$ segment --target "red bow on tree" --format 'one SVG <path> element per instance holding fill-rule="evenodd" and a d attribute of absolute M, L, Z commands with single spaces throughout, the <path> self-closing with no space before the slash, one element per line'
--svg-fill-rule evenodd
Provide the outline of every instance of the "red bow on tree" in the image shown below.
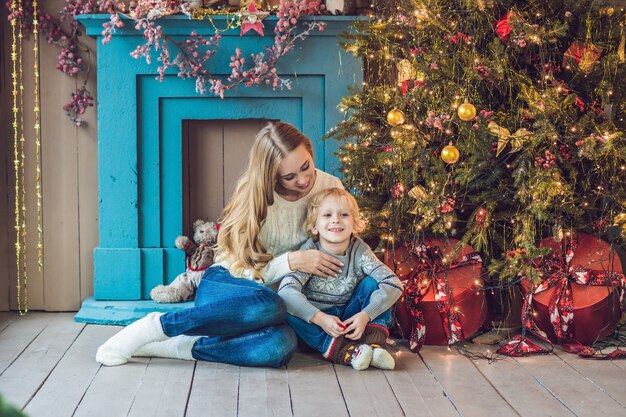
<path fill-rule="evenodd" d="M 495 31 L 498 36 L 503 43 L 508 43 L 510 35 L 512 28 L 510 24 L 509 20 L 513 15 L 513 11 L 508 11 L 495 25 Z"/>

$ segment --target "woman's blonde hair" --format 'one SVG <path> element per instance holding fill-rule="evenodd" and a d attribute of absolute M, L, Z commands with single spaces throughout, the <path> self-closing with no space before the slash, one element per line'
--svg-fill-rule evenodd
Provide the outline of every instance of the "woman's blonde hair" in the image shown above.
<path fill-rule="evenodd" d="M 268 253 L 259 238 L 262 223 L 267 215 L 267 208 L 274 203 L 274 191 L 278 174 L 278 167 L 285 156 L 302 144 L 313 158 L 313 150 L 311 141 L 297 129 L 288 123 L 280 122 L 271 122 L 258 132 L 249 154 L 247 169 L 238 180 L 235 190 L 224 210 L 219 221 L 220 229 L 217 241 L 217 261 L 227 261 L 230 265 L 230 272 L 235 276 L 243 276 L 246 270 L 250 270 L 254 278 L 263 280 L 259 272 L 272 259 L 272 255 Z"/>
<path fill-rule="evenodd" d="M 326 198 L 332 198 L 345 201 L 346 202 L 354 220 L 352 235 L 356 236 L 364 230 L 365 226 L 365 221 L 361 218 L 358 205 L 354 197 L 347 191 L 345 189 L 333 187 L 322 190 L 313 196 L 309 203 L 307 210 L 307 214 L 304 226 L 305 231 L 313 238 L 319 238 L 312 231 L 316 224 L 318 216 L 319 208 Z"/>

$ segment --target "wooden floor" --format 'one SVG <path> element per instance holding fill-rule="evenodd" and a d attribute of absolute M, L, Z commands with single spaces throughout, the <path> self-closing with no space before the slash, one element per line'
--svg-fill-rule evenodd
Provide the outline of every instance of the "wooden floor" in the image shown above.
<path fill-rule="evenodd" d="M 110 368 L 100 366 L 94 358 L 97 347 L 120 329 L 114 326 L 87 325 L 74 322 L 70 313 L 28 313 L 24 318 L 12 313 L 0 313 L 0 392 L 6 401 L 22 409 L 29 417 L 78 416 L 98 417 L 135 416 L 143 417 L 212 416 L 321 416 L 325 417 L 364 416 L 626 416 L 626 361 L 594 361 L 584 360 L 558 350 L 555 354 L 519 359 L 510 358 L 492 363 L 472 360 L 444 347 L 426 347 L 417 355 L 410 353 L 402 341 L 396 354 L 397 368 L 393 371 L 368 370 L 359 373 L 348 367 L 334 366 L 313 355 L 298 353 L 285 369 L 246 368 L 213 363 L 142 358 L 135 358 L 127 365 Z"/>

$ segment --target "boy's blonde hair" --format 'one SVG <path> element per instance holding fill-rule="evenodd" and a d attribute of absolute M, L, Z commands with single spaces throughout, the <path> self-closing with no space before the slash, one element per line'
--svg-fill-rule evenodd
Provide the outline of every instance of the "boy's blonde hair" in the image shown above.
<path fill-rule="evenodd" d="M 243 276 L 245 270 L 250 270 L 254 278 L 263 280 L 259 272 L 272 258 L 259 239 L 261 225 L 267 215 L 268 209 L 274 202 L 274 190 L 278 175 L 278 167 L 285 156 L 299 146 L 304 145 L 309 154 L 313 157 L 313 149 L 311 141 L 297 129 L 288 123 L 280 122 L 271 122 L 258 132 L 249 154 L 247 169 L 238 180 L 234 193 L 225 208 L 219 221 L 220 229 L 217 241 L 217 261 L 227 261 L 230 265 L 230 272 L 235 276 Z"/>
<path fill-rule="evenodd" d="M 358 205 L 354 197 L 347 191 L 341 188 L 334 187 L 325 189 L 314 195 L 308 205 L 306 219 L 304 225 L 305 230 L 312 238 L 318 238 L 318 235 L 312 234 L 312 229 L 315 227 L 318 216 L 319 208 L 326 198 L 332 198 L 345 201 L 346 202 L 354 219 L 352 235 L 356 236 L 364 230 L 365 226 L 365 221 L 361 218 Z"/>

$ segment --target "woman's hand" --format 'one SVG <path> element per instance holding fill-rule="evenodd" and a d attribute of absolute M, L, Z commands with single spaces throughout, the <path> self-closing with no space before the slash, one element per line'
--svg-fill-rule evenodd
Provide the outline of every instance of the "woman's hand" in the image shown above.
<path fill-rule="evenodd" d="M 340 260 L 333 256 L 317 250 L 312 249 L 310 250 L 296 251 L 289 253 L 288 258 L 289 266 L 291 270 L 307 273 L 326 278 L 335 277 L 341 272 L 341 268 L 343 265 Z"/>
<path fill-rule="evenodd" d="M 315 314 L 311 320 L 312 323 L 315 324 L 324 330 L 325 333 L 334 338 L 338 337 L 346 332 L 346 326 L 338 317 L 327 314 L 320 311 Z"/>
<path fill-rule="evenodd" d="M 348 326 L 345 331 L 346 336 L 345 337 L 352 340 L 356 340 L 360 339 L 363 334 L 366 327 L 370 320 L 370 318 L 368 314 L 362 311 L 347 319 L 344 323 Z"/>

